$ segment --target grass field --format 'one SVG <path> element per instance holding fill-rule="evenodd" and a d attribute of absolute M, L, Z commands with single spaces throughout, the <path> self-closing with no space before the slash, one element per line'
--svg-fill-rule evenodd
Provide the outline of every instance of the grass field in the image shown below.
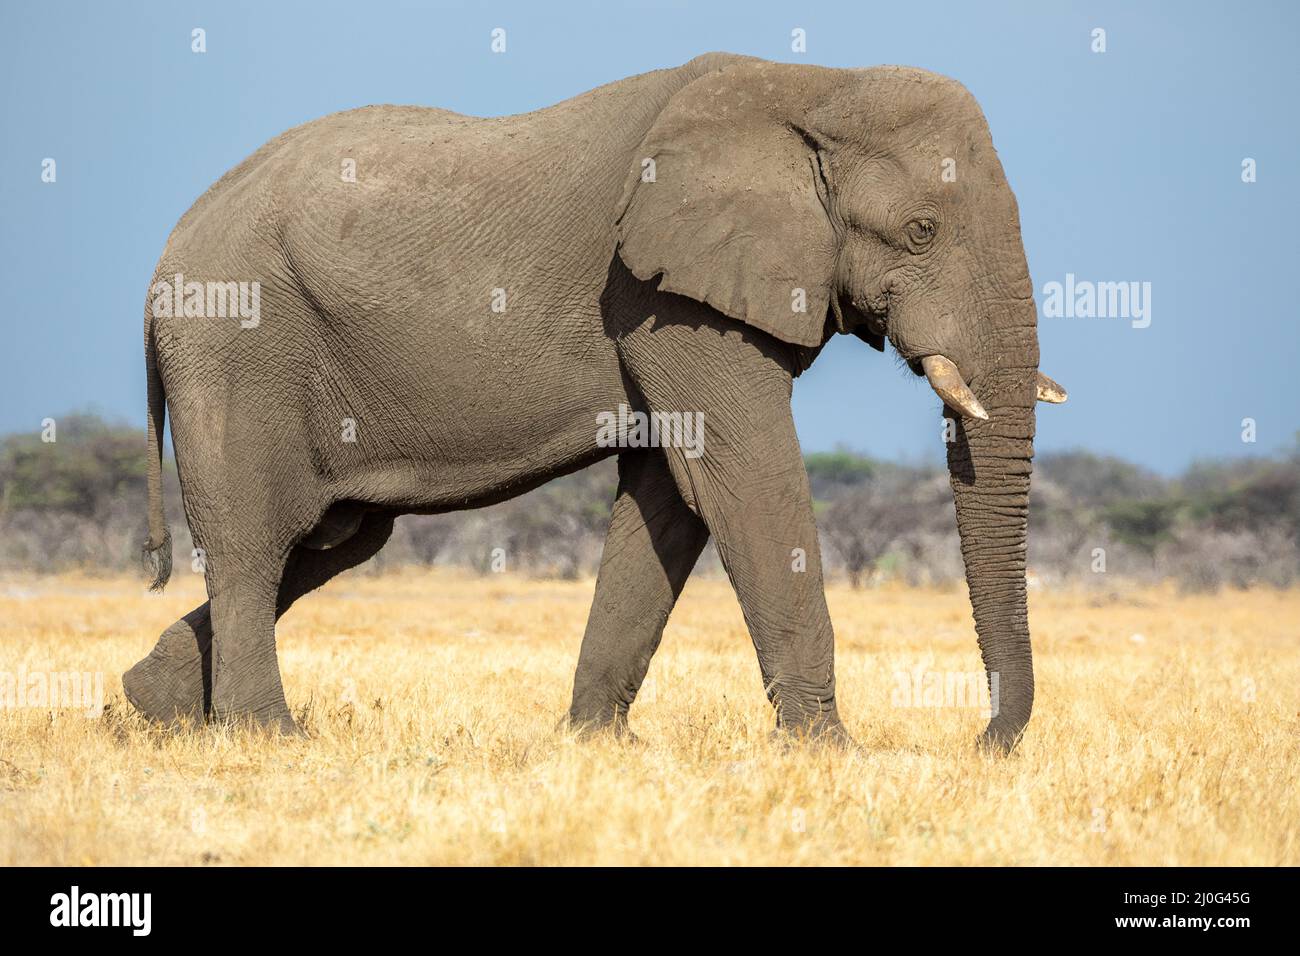
<path fill-rule="evenodd" d="M 766 740 L 772 721 L 736 602 L 725 582 L 693 580 L 675 613 L 631 721 L 641 742 L 577 741 L 556 726 L 565 710 L 592 585 L 438 573 L 343 577 L 301 603 L 280 623 L 279 638 L 288 699 L 311 736 L 290 742 L 213 729 L 174 734 L 146 726 L 122 699 L 119 674 L 149 650 L 162 628 L 203 600 L 199 578 L 181 573 L 163 596 L 146 595 L 137 579 L 7 577 L 0 581 L 0 673 L 103 672 L 104 713 L 30 705 L 0 709 L 0 864 L 1300 864 L 1300 592 L 1256 591 L 1184 598 L 1165 590 L 1030 595 L 1039 689 L 1034 719 L 1019 751 L 1009 759 L 983 757 L 973 743 L 984 722 L 978 705 L 901 707 L 898 674 L 967 673 L 980 667 L 964 592 L 832 588 L 841 711 L 864 754 L 780 749 Z"/>

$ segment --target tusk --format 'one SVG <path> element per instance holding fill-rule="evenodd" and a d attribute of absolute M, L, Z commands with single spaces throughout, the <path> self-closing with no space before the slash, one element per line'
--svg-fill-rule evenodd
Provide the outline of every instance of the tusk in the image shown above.
<path fill-rule="evenodd" d="M 1067 402 L 1068 392 L 1059 384 L 1049 377 L 1038 371 L 1037 376 L 1037 401 L 1057 404 Z"/>
<path fill-rule="evenodd" d="M 987 421 L 990 417 L 963 379 L 955 364 L 941 355 L 930 355 L 921 360 L 922 368 L 932 388 L 945 403 L 965 416 Z"/>

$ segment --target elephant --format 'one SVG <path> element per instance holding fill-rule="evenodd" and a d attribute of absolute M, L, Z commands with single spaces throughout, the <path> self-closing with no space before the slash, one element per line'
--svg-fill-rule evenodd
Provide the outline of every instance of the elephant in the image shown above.
<path fill-rule="evenodd" d="M 998 677 L 1000 706 L 979 740 L 1007 752 L 1024 733 L 1035 689 L 1026 603 L 1026 534 L 1036 400 L 1063 401 L 1065 391 L 1038 371 L 1037 316 L 1015 201 L 976 99 L 957 81 L 912 67 L 835 69 L 712 52 L 680 66 L 623 79 L 529 114 L 479 119 L 427 107 L 373 106 L 335 114 L 283 132 L 221 178 L 181 218 L 162 251 L 146 307 L 149 533 L 143 556 L 161 589 L 172 564 L 159 475 L 168 410 L 187 523 L 203 559 L 208 601 L 175 623 L 122 679 L 127 699 L 148 718 L 241 721 L 275 732 L 300 733 L 285 701 L 276 649 L 275 622 L 298 598 L 379 551 L 398 517 L 492 505 L 616 454 L 619 481 L 566 717 L 577 729 L 622 731 L 672 608 L 710 537 L 742 607 L 779 736 L 852 744 L 837 711 L 833 636 L 809 485 L 791 411 L 792 386 L 834 334 L 852 334 L 879 352 L 891 345 L 911 373 L 928 379 L 954 424 L 946 452 L 975 626 L 986 671 Z M 619 416 L 696 416 L 702 431 L 693 451 L 670 428 L 657 442 L 601 441 L 597 422 Z M 241 310 L 226 312 L 214 290 L 240 293 Z"/>

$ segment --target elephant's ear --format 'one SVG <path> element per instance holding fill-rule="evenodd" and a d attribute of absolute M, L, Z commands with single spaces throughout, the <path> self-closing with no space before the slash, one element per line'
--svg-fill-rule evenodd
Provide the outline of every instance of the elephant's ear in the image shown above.
<path fill-rule="evenodd" d="M 790 84 L 767 74 L 767 65 L 742 64 L 703 76 L 673 95 L 643 140 L 630 172 L 617 215 L 618 245 L 623 262 L 640 280 L 662 275 L 658 288 L 691 297 L 788 342 L 812 347 L 823 341 L 837 252 L 837 238 L 826 209 L 829 198 L 816 145 L 793 117 L 782 97 Z"/>

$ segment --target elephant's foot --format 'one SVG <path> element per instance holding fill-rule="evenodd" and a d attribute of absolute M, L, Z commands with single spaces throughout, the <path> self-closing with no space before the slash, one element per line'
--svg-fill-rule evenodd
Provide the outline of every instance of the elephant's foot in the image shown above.
<path fill-rule="evenodd" d="M 238 711 L 214 710 L 210 719 L 212 723 L 238 729 L 244 729 L 271 736 L 296 737 L 305 738 L 307 735 L 286 708 L 276 710 L 264 711 Z"/>
<path fill-rule="evenodd" d="M 209 717 L 212 722 L 274 735 L 298 737 L 306 736 L 291 715 L 284 698 L 277 674 L 256 680 L 247 677 L 244 681 L 230 680 L 224 687 L 219 679 Z"/>
<path fill-rule="evenodd" d="M 626 712 L 621 711 L 607 712 L 589 715 L 572 711 L 561 722 L 562 726 L 566 725 L 580 741 L 588 741 L 610 736 L 626 743 L 641 744 L 640 738 L 630 730 Z"/>
<path fill-rule="evenodd" d="M 251 661 L 243 669 L 219 671 L 215 682 L 209 719 L 215 723 L 282 736 L 306 736 L 291 715 L 286 703 L 277 667 L 264 661 Z"/>
<path fill-rule="evenodd" d="M 167 629 L 151 652 L 123 675 L 122 681 L 126 699 L 146 718 L 167 725 L 179 722 L 202 723 L 206 715 L 210 698 L 210 654 L 212 634 L 208 605 L 204 604 Z"/>
<path fill-rule="evenodd" d="M 865 749 L 852 738 L 838 718 L 827 718 L 814 721 L 779 721 L 776 728 L 769 736 L 770 741 L 786 748 L 797 746 L 828 747 L 848 753 L 865 753 Z"/>

